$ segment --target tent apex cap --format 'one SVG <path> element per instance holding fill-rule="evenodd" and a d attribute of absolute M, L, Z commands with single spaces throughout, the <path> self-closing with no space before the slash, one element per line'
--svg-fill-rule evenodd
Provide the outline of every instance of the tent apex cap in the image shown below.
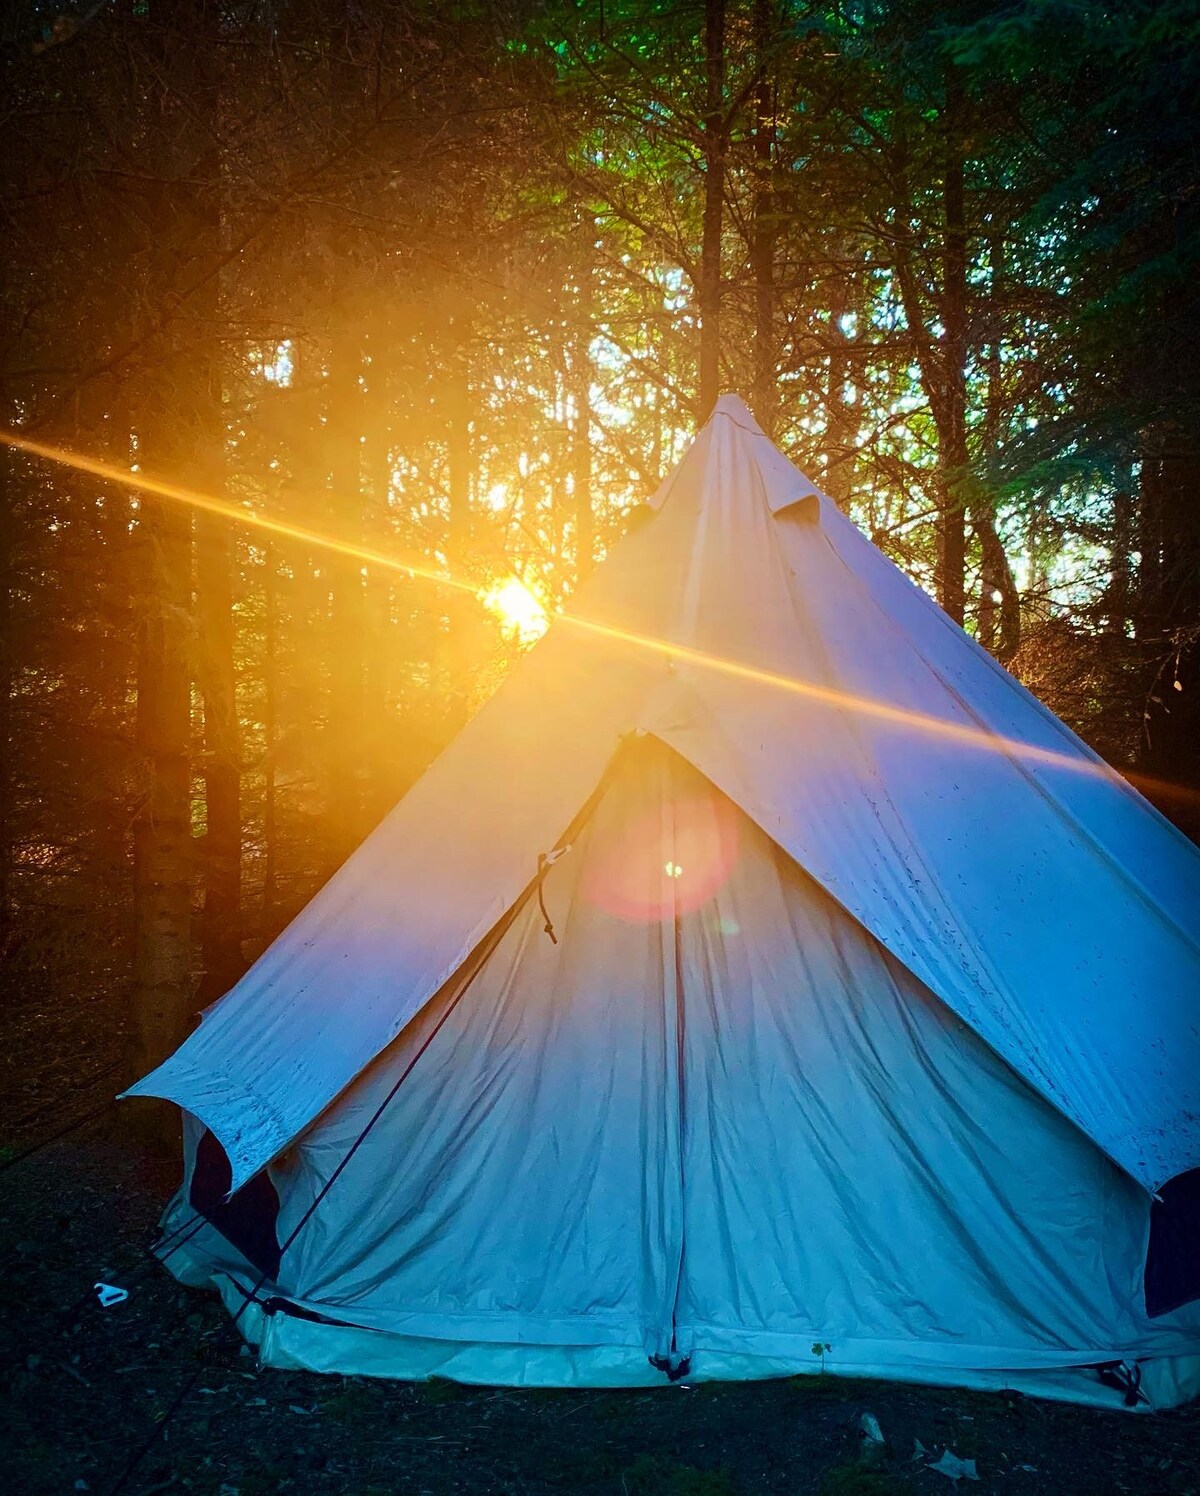
<path fill-rule="evenodd" d="M 734 391 L 720 396 L 701 430 L 728 430 L 713 424 L 723 417 L 739 430 L 761 440 L 752 444 L 746 451 L 762 482 L 768 509 L 776 516 L 787 512 L 813 523 L 821 523 L 824 505 L 832 504 L 813 481 L 789 460 L 762 428 L 744 399 Z M 669 473 L 646 503 L 648 514 L 662 509 L 689 457 L 686 452 L 683 460 Z M 696 446 L 693 441 L 688 453 Z"/>
<path fill-rule="evenodd" d="M 766 436 L 746 401 L 738 393 L 730 392 L 720 396 L 716 402 L 709 417 L 710 421 L 720 416 L 728 417 L 740 425 L 747 427 L 757 434 Z"/>
<path fill-rule="evenodd" d="M 747 403 L 739 394 L 731 392 L 721 396 L 714 406 L 709 422 L 724 416 L 742 430 L 763 439 L 768 447 L 755 449 L 755 458 L 765 485 L 768 506 L 774 515 L 793 514 L 807 523 L 820 524 L 822 516 L 822 505 L 831 503 L 818 486 L 783 454 L 762 428 Z"/>

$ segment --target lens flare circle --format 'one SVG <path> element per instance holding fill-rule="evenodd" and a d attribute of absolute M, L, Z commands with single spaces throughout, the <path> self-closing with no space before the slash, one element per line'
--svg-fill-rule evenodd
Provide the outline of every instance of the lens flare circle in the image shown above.
<path fill-rule="evenodd" d="M 630 816 L 619 826 L 613 828 L 590 854 L 583 880 L 583 897 L 607 913 L 631 923 L 651 923 L 689 913 L 706 904 L 727 880 L 738 854 L 738 814 L 724 797 L 696 792 L 677 796 L 659 806 Z"/>

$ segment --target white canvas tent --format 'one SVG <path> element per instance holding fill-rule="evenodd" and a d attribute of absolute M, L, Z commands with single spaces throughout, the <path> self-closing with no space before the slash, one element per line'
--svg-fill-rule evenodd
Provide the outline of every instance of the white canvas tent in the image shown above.
<path fill-rule="evenodd" d="M 515 1384 L 612 1385 L 823 1370 L 1022 1390 L 1110 1405 L 1169 1406 L 1200 1388 L 1200 1284 L 1146 1265 L 1155 1211 L 1168 1246 L 1192 1227 L 1168 1208 L 1200 1159 L 1200 854 L 911 584 L 765 437 L 740 399 L 727 396 L 652 502 L 653 519 L 629 535 L 476 719 L 175 1055 L 132 1091 L 174 1100 L 187 1116 L 188 1174 L 166 1224 L 177 1231 L 206 1197 L 197 1162 L 219 1142 L 233 1199 L 169 1255 L 174 1272 L 223 1291 L 269 1364 Z M 265 1256 L 254 1248 L 241 1202 L 279 1198 Z"/>

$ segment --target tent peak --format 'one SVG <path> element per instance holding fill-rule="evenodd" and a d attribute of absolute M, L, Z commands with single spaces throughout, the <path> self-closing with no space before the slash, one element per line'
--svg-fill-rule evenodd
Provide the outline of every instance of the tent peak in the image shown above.
<path fill-rule="evenodd" d="M 709 417 L 709 422 L 720 416 L 727 417 L 758 435 L 766 435 L 747 403 L 739 394 L 730 392 L 720 396 L 716 402 Z"/>
<path fill-rule="evenodd" d="M 813 523 L 820 523 L 822 501 L 829 502 L 815 483 L 785 455 L 763 429 L 746 402 L 740 395 L 730 392 L 721 396 L 714 406 L 706 426 L 712 426 L 721 418 L 725 418 L 741 431 L 761 440 L 747 451 L 763 486 L 768 507 L 775 516 L 789 511 Z M 666 496 L 670 479 L 652 501 L 657 508 Z"/>

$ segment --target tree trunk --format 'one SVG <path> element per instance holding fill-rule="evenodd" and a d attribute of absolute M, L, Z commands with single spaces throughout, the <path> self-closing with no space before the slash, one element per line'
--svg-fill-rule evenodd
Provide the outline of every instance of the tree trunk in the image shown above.
<path fill-rule="evenodd" d="M 241 953 L 241 750 L 236 698 L 235 638 L 232 571 L 236 550 L 229 520 L 198 511 L 195 516 L 197 671 L 203 701 L 204 731 L 202 767 L 205 789 L 205 829 L 202 860 L 203 894 L 200 925 L 201 975 L 198 996 L 204 1005 L 218 998 L 236 982 L 245 968 Z M 197 487 L 220 494 L 226 486 L 221 344 L 206 343 L 189 351 L 191 399 L 190 419 L 181 424 L 189 450 L 179 452 L 182 468 Z M 216 204 L 206 192 L 194 212 L 193 243 L 200 251 L 216 255 L 220 248 L 220 223 Z M 218 284 L 214 278 L 196 298 L 200 326 L 217 327 L 221 310 Z M 215 180 L 220 163 L 210 159 L 201 166 L 201 178 Z"/>
<path fill-rule="evenodd" d="M 131 1077 L 142 1076 L 168 1056 L 187 1034 L 193 1005 L 190 929 L 192 890 L 189 651 L 191 642 L 191 517 L 189 511 L 172 501 L 145 494 L 140 503 L 138 528 L 141 610 L 138 632 L 136 739 L 141 761 L 140 797 L 133 823 L 135 935 L 129 1065 Z M 139 456 L 163 451 L 155 439 L 164 412 L 156 423 L 140 430 Z"/>
<path fill-rule="evenodd" d="M 1162 509 L 1163 464 L 1154 445 L 1143 451 L 1139 488 L 1138 521 L 1138 548 L 1140 557 L 1137 581 L 1137 598 L 1136 635 L 1139 639 L 1158 639 L 1163 629 L 1162 606 L 1163 541 Z"/>
<path fill-rule="evenodd" d="M 244 965 L 241 953 L 241 782 L 240 737 L 236 703 L 232 575 L 233 543 L 227 520 L 199 513 L 195 520 L 197 556 L 196 589 L 200 676 L 204 709 L 204 747 L 203 770 L 205 784 L 204 893 L 201 921 L 202 976 L 198 995 L 205 1004 L 220 996 L 240 978 Z"/>
<path fill-rule="evenodd" d="M 446 552 L 451 573 L 459 577 L 463 573 L 471 522 L 470 505 L 474 460 L 472 427 L 471 328 L 465 318 L 453 313 L 448 317 L 441 389 L 446 449 L 446 484 L 448 503 Z M 441 595 L 445 630 L 441 647 L 440 674 L 444 709 L 443 732 L 451 737 L 466 723 L 468 711 L 469 625 L 472 614 L 472 601 L 458 589 L 444 588 Z"/>
<path fill-rule="evenodd" d="M 13 496 L 15 456 L 8 448 L 0 450 L 0 959 L 8 951 L 13 925 L 13 859 L 14 823 L 13 699 L 15 655 L 13 640 L 14 613 L 12 604 L 13 564 Z"/>
<path fill-rule="evenodd" d="M 851 309 L 847 279 L 839 272 L 829 283 L 829 332 L 830 342 L 826 396 L 826 425 L 824 482 L 826 490 L 840 507 L 847 507 L 851 495 L 854 469 L 853 431 L 855 423 L 855 408 L 846 400 L 846 388 L 850 375 L 850 341 L 842 326 L 842 320 Z"/>
<path fill-rule="evenodd" d="M 968 462 L 966 422 L 967 386 L 967 243 L 965 213 L 965 173 L 960 132 L 961 88 L 951 69 L 947 74 L 944 149 L 943 206 L 944 214 L 943 281 L 941 302 L 942 340 L 942 419 L 939 434 L 941 491 L 937 535 L 937 598 L 948 615 L 961 626 L 965 618 L 966 531 L 963 492 Z"/>
<path fill-rule="evenodd" d="M 972 528 L 981 546 L 981 596 L 978 615 L 979 642 L 1003 661 L 1010 659 L 1019 647 L 1021 632 L 1020 603 L 1018 590 L 1008 557 L 995 525 L 994 514 L 985 502 L 972 512 Z"/>
<path fill-rule="evenodd" d="M 205 789 L 205 829 L 201 861 L 203 889 L 200 924 L 201 974 L 198 995 L 204 1005 L 225 993 L 241 976 L 241 752 L 235 688 L 235 642 L 232 574 L 234 543 L 228 520 L 198 511 L 194 518 L 195 558 L 196 673 L 203 704 L 204 733 L 201 766 Z M 200 157 L 173 194 L 176 250 L 183 264 L 193 261 L 202 271 L 217 263 L 223 248 L 221 212 L 220 83 L 215 61 L 219 17 L 211 0 L 185 0 L 171 68 L 179 86 L 186 89 L 189 116 L 201 146 Z M 191 290 L 186 347 L 175 351 L 172 362 L 181 405 L 172 439 L 177 467 L 197 488 L 220 494 L 226 487 L 223 348 L 218 333 L 222 310 L 220 279 L 211 273 Z"/>
<path fill-rule="evenodd" d="M 914 259 L 921 247 L 911 228 L 917 206 L 908 180 L 909 158 L 902 111 L 898 117 L 890 171 L 895 186 L 894 231 L 890 243 L 892 261 L 913 352 L 938 437 L 935 593 L 944 610 L 960 625 L 964 622 L 966 545 L 964 494 L 968 456 L 966 429 L 967 281 L 966 277 L 965 170 L 960 138 L 961 90 L 951 71 L 946 80 L 946 100 L 942 118 L 943 171 L 942 184 L 943 231 L 940 293 L 934 295 L 931 309 Z M 933 336 L 930 322 L 941 324 L 941 338 Z"/>
<path fill-rule="evenodd" d="M 980 593 L 976 615 L 979 642 L 1003 661 L 1013 658 L 1021 641 L 1020 597 L 1012 569 L 996 525 L 996 503 L 991 491 L 976 492 L 970 507 L 971 528 L 980 546 Z M 986 361 L 986 399 L 981 442 L 983 460 L 989 464 L 997 454 L 1004 394 L 1003 387 L 1001 282 L 1003 274 L 1003 241 L 997 233 L 989 241 L 989 295 L 992 326 Z"/>
<path fill-rule="evenodd" d="M 278 580 L 275 548 L 268 544 L 264 558 L 264 803 L 263 837 L 264 841 L 263 916 L 262 934 L 265 939 L 274 935 L 276 921 L 279 838 L 277 796 L 277 757 L 279 733 L 278 674 Z"/>
<path fill-rule="evenodd" d="M 1152 465 L 1153 482 L 1148 495 L 1157 513 L 1145 516 L 1158 532 L 1158 589 L 1152 612 L 1157 622 L 1157 635 L 1150 635 L 1162 662 L 1147 698 L 1142 768 L 1169 787 L 1161 796 L 1160 808 L 1194 839 L 1200 840 L 1200 454 L 1186 433 L 1172 429 L 1156 437 L 1156 459 Z"/>
<path fill-rule="evenodd" d="M 387 571 L 368 565 L 364 585 L 363 763 L 365 767 L 362 811 L 364 832 L 374 825 L 395 801 L 394 765 L 389 761 L 389 709 L 397 663 L 389 637 L 394 579 Z M 388 549 L 391 534 L 390 517 L 393 448 L 389 403 L 389 357 L 396 340 L 394 328 L 385 321 L 368 336 L 367 388 L 363 402 L 364 452 L 363 481 L 368 494 L 369 513 L 364 519 L 364 536 L 373 549 Z"/>
<path fill-rule="evenodd" d="M 162 177 L 147 189 L 158 230 L 142 299 L 149 329 L 132 406 L 138 459 L 150 472 L 195 475 L 222 443 L 219 396 L 214 397 L 214 257 L 220 248 L 216 148 L 218 119 L 215 56 L 219 23 L 214 0 L 182 0 L 152 7 L 161 80 L 151 102 L 153 127 L 161 131 Z M 140 563 L 136 736 L 142 767 L 141 793 L 133 824 L 135 928 L 129 1065 L 136 1075 L 154 1067 L 183 1040 L 193 1012 L 191 917 L 193 858 L 191 825 L 192 515 L 176 501 L 145 495 L 140 502 L 138 532 Z"/>
<path fill-rule="evenodd" d="M 365 721 L 364 654 L 365 601 L 361 560 L 351 556 L 336 556 L 329 565 L 331 601 L 330 698 L 326 767 L 330 813 L 330 873 L 340 866 L 360 842 L 366 829 L 363 823 L 363 741 Z M 361 546 L 363 513 L 361 444 L 362 400 L 359 379 L 362 367 L 361 348 L 349 328 L 333 344 L 329 376 L 328 442 L 333 532 L 339 539 Z"/>
<path fill-rule="evenodd" d="M 754 0 L 754 40 L 757 74 L 754 95 L 754 184 L 750 254 L 754 288 L 754 379 L 752 405 L 756 418 L 768 436 L 774 437 L 777 411 L 776 386 L 775 282 L 774 263 L 776 228 L 772 184 L 773 152 L 775 133 L 771 62 L 776 22 L 773 0 Z"/>
<path fill-rule="evenodd" d="M 459 318 L 454 317 L 451 327 L 452 342 L 447 394 L 447 471 L 450 508 L 449 523 L 455 553 L 460 552 L 469 531 L 471 484 L 473 470 L 469 329 Z"/>
<path fill-rule="evenodd" d="M 1126 461 L 1118 472 L 1112 515 L 1111 578 L 1107 596 L 1107 626 L 1114 634 L 1125 635 L 1129 628 L 1134 607 L 1133 571 L 1134 527 L 1133 476 L 1131 465 Z"/>
<path fill-rule="evenodd" d="M 586 580 L 594 565 L 594 521 L 592 501 L 591 405 L 592 365 L 590 343 L 595 225 L 589 214 L 585 221 L 581 236 L 575 321 L 570 353 L 573 418 L 571 433 L 571 462 L 575 535 L 575 583 Z"/>
<path fill-rule="evenodd" d="M 725 47 L 725 0 L 705 0 L 705 29 L 704 198 L 698 301 L 700 320 L 699 381 L 699 415 L 702 422 L 708 419 L 720 393 L 720 356 L 721 262 L 726 131 L 724 116 Z"/>

